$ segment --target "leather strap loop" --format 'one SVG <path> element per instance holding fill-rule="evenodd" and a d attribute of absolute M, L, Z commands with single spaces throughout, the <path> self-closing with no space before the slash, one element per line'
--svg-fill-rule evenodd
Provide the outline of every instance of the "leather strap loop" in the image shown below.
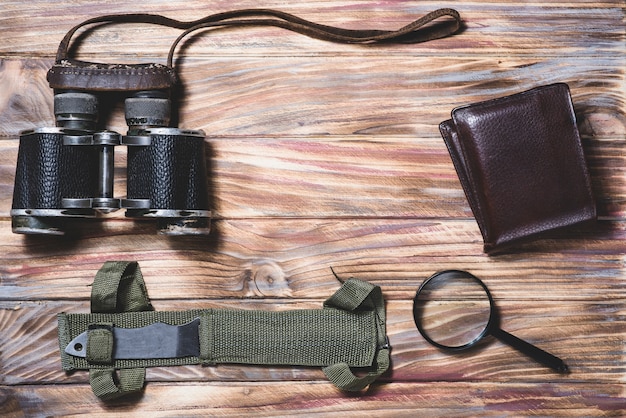
<path fill-rule="evenodd" d="M 459 13 L 455 9 L 444 8 L 433 11 L 397 30 L 357 30 L 341 28 L 315 23 L 284 12 L 270 9 L 245 9 L 213 14 L 197 20 L 185 22 L 153 14 L 134 14 L 106 15 L 86 20 L 70 29 L 60 43 L 57 51 L 55 64 L 48 73 L 48 82 L 53 89 L 69 89 L 103 91 L 127 91 L 168 89 L 176 83 L 176 76 L 173 64 L 176 47 L 186 37 L 193 32 L 203 29 L 224 27 L 265 26 L 278 27 L 308 36 L 333 42 L 366 44 L 387 42 L 406 43 L 418 43 L 445 37 L 453 34 L 460 29 L 461 21 Z M 167 58 L 167 64 L 109 64 L 86 62 L 73 59 L 69 56 L 71 39 L 80 28 L 90 25 L 113 23 L 145 23 L 185 30 L 171 45 Z"/>
<path fill-rule="evenodd" d="M 433 11 L 397 30 L 376 30 L 362 29 L 358 30 L 346 29 L 320 24 L 303 19 L 291 14 L 271 9 L 247 9 L 213 15 L 206 18 L 184 31 L 171 46 L 167 61 L 169 67 L 173 67 L 173 56 L 176 48 L 180 41 L 193 32 L 203 29 L 232 26 L 271 26 L 285 29 L 311 37 L 337 43 L 360 44 L 389 42 L 408 43 L 418 43 L 445 37 L 455 33 L 460 29 L 461 21 L 459 13 L 455 9 L 444 8 Z M 444 17 L 453 18 L 439 26 L 435 25 L 429 28 L 424 27 L 428 24 Z M 253 19 L 240 19 L 243 17 L 247 18 L 257 16 Z M 263 19 L 257 18 L 261 16 L 266 17 Z"/>
<path fill-rule="evenodd" d="M 139 23 L 152 24 L 180 29 L 186 29 L 192 26 L 196 22 L 185 22 L 172 19 L 160 15 L 148 14 L 119 14 L 115 15 L 104 15 L 86 20 L 75 26 L 68 31 L 60 43 L 56 55 L 56 63 L 58 64 L 65 60 L 69 59 L 68 53 L 71 39 L 76 32 L 82 27 L 98 23 Z"/>
<path fill-rule="evenodd" d="M 130 14 L 106 15 L 86 20 L 70 29 L 59 44 L 56 57 L 56 64 L 69 59 L 68 52 L 71 39 L 79 28 L 97 23 L 145 23 L 186 30 L 184 34 L 175 42 L 171 49 L 186 35 L 201 28 L 220 26 L 247 26 L 256 25 L 275 26 L 280 27 L 310 36 L 324 39 L 329 41 L 345 43 L 361 43 L 400 40 L 404 36 L 412 34 L 432 22 L 443 17 L 448 17 L 452 18 L 451 24 L 441 28 L 434 28 L 420 38 L 407 40 L 412 43 L 422 42 L 448 36 L 459 30 L 461 23 L 460 15 L 455 9 L 443 8 L 434 11 L 397 30 L 350 30 L 311 22 L 288 13 L 270 9 L 245 9 L 213 14 L 197 20 L 187 22 L 152 14 Z M 275 18 L 273 20 L 236 20 L 240 17 L 262 16 Z M 170 64 L 172 59 L 167 59 Z"/>

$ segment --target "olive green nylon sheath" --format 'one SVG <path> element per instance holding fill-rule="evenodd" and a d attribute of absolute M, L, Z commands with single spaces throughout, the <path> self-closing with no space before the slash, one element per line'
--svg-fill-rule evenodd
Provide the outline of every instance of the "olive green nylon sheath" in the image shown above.
<path fill-rule="evenodd" d="M 267 365 L 322 366 L 327 377 L 342 390 L 362 390 L 389 367 L 389 348 L 386 342 L 384 302 L 379 287 L 354 279 L 347 280 L 341 288 L 324 303 L 323 309 L 292 310 L 279 312 L 252 310 L 214 309 L 182 311 L 152 311 L 139 267 L 135 262 L 107 262 L 96 276 L 92 290 L 92 314 L 58 314 L 58 326 L 63 370 L 90 370 L 90 379 L 94 393 L 105 400 L 142 389 L 146 367 L 200 364 L 209 365 L 224 363 Z M 183 325 L 200 318 L 199 333 L 199 356 L 153 359 L 114 359 L 112 354 L 114 342 L 111 327 L 128 328 L 144 327 L 158 322 L 173 325 Z M 86 349 L 86 357 L 78 357 L 65 353 L 64 348 L 76 337 L 86 331 L 89 337 Z M 356 377 L 351 369 L 364 370 L 365 376 Z M 115 376 L 114 370 L 120 370 L 119 376 Z"/>

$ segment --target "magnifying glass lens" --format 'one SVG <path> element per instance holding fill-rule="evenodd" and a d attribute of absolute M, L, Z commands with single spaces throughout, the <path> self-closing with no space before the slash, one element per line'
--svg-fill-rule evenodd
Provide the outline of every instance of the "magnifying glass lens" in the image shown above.
<path fill-rule="evenodd" d="M 443 348 L 456 349 L 466 348 L 478 342 L 486 333 L 491 314 L 491 307 L 489 294 L 482 284 L 470 276 L 463 275 L 453 271 L 449 271 L 442 274 L 434 276 L 424 284 L 416 296 L 414 306 L 414 317 L 419 330 L 431 342 Z"/>

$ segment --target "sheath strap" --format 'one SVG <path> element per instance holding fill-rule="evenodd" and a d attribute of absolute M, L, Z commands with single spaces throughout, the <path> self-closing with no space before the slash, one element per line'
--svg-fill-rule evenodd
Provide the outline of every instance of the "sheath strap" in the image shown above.
<path fill-rule="evenodd" d="M 59 44 L 54 65 L 48 72 L 48 80 L 52 88 L 103 91 L 123 91 L 165 89 L 171 87 L 176 81 L 173 60 L 176 47 L 185 37 L 196 31 L 223 27 L 268 26 L 278 27 L 311 37 L 339 43 L 365 44 L 390 42 L 401 43 L 419 43 L 446 37 L 458 31 L 461 26 L 461 17 L 455 9 L 443 8 L 431 12 L 397 30 L 345 29 L 312 22 L 284 12 L 270 9 L 242 9 L 213 14 L 193 21 L 181 21 L 154 14 L 123 14 L 99 16 L 84 21 L 70 29 Z M 78 30 L 86 26 L 97 24 L 131 23 L 151 24 L 184 30 L 172 44 L 167 59 L 167 64 L 106 64 L 80 61 L 70 57 L 72 38 Z"/>
<path fill-rule="evenodd" d="M 306 309 L 282 311 L 272 311 L 233 309 L 210 309 L 183 311 L 154 311 L 149 301 L 141 273 L 137 262 L 105 262 L 95 278 L 92 289 L 92 314 L 59 314 L 59 342 L 64 370 L 89 369 L 92 391 L 104 401 L 143 389 L 146 367 L 199 364 L 208 365 L 227 363 L 269 365 L 317 366 L 322 368 L 329 380 L 342 390 L 357 391 L 364 389 L 388 369 L 390 349 L 386 335 L 384 301 L 380 287 L 355 279 L 348 279 L 337 292 L 324 302 L 323 309 Z M 173 325 L 183 325 L 199 318 L 199 355 L 171 358 L 114 359 L 113 327 L 136 328 L 158 323 Z M 64 351 L 69 342 L 85 331 L 87 336 L 86 357 L 75 357 Z"/>
<path fill-rule="evenodd" d="M 140 268 L 136 262 L 125 262 L 118 261 L 114 262 L 108 262 L 99 270 L 93 283 L 91 297 L 91 312 L 96 313 L 109 313 L 143 311 L 149 311 L 153 310 L 148 297 L 143 277 Z"/>

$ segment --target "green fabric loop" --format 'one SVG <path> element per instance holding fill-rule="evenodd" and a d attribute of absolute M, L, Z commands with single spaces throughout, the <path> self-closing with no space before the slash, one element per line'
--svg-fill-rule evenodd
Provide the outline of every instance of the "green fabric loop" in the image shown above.
<path fill-rule="evenodd" d="M 134 312 L 139 311 L 153 310 L 148 297 L 142 274 L 137 262 L 119 261 L 107 261 L 97 273 L 92 287 L 91 300 L 91 312 L 98 313 Z"/>
<path fill-rule="evenodd" d="M 90 383 L 93 393 L 100 398 L 104 400 L 112 400 L 128 394 L 137 392 L 143 389 L 145 378 L 145 368 L 127 369 L 123 369 L 119 371 L 119 377 L 114 369 L 109 368 L 107 369 L 90 369 Z"/>
<path fill-rule="evenodd" d="M 112 329 L 113 323 L 103 323 L 89 326 L 86 353 L 86 359 L 89 363 L 102 364 L 113 364 L 113 351 L 114 339 Z"/>
<path fill-rule="evenodd" d="M 92 287 L 91 300 L 91 313 L 113 313 L 148 311 L 154 310 L 148 298 L 144 280 L 137 262 L 119 261 L 106 261 L 97 274 Z M 90 384 L 95 395 L 104 400 L 114 399 L 127 394 L 139 391 L 143 388 L 145 377 L 145 368 L 120 369 L 119 374 L 119 383 L 115 380 L 116 372 L 114 368 L 107 369 L 90 369 Z M 114 343 L 111 328 L 113 324 L 109 323 L 109 327 L 91 327 L 88 335 L 87 354 L 86 360 L 91 364 L 112 364 Z"/>
<path fill-rule="evenodd" d="M 324 308 L 333 308 L 345 310 L 352 312 L 359 310 L 366 311 L 375 311 L 377 319 L 377 326 L 378 346 L 381 347 L 388 345 L 385 326 L 386 318 L 384 299 L 380 287 L 366 282 L 355 279 L 348 279 L 339 290 L 324 302 Z"/>
<path fill-rule="evenodd" d="M 334 308 L 344 310 L 351 312 L 355 311 L 360 308 L 364 310 L 372 310 L 375 306 L 375 302 L 380 302 L 371 300 L 370 295 L 377 287 L 367 282 L 361 281 L 356 279 L 350 278 L 343 284 L 341 288 L 324 302 L 324 307 L 329 308 Z"/>
<path fill-rule="evenodd" d="M 346 362 L 342 362 L 326 367 L 323 370 L 329 380 L 342 390 L 351 391 L 360 391 L 373 382 L 388 369 L 390 362 L 390 351 L 386 333 L 386 315 L 384 305 L 384 299 L 380 287 L 355 279 L 348 279 L 343 286 L 324 303 L 324 308 L 331 308 L 344 309 L 353 312 L 359 310 L 369 311 L 373 310 L 376 314 L 376 331 L 378 350 L 373 370 L 369 371 L 365 376 L 357 377 Z"/>
<path fill-rule="evenodd" d="M 323 368 L 323 371 L 329 380 L 340 389 L 347 391 L 360 391 L 364 389 L 372 383 L 385 372 L 386 372 L 390 364 L 390 350 L 387 348 L 382 348 L 377 353 L 375 369 L 369 372 L 365 375 L 361 377 L 356 376 L 351 369 L 346 363 L 339 363 Z"/>

